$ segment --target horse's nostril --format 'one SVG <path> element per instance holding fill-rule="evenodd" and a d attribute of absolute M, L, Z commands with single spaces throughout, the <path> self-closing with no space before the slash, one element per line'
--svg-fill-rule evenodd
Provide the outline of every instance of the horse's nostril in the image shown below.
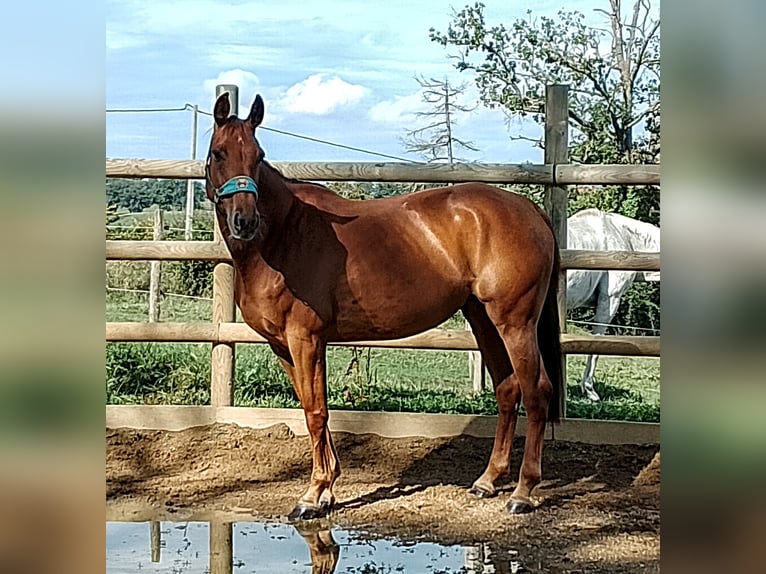
<path fill-rule="evenodd" d="M 235 211 L 230 214 L 228 219 L 229 227 L 234 236 L 240 239 L 246 239 L 253 235 L 257 228 L 259 223 L 259 218 L 257 214 L 255 214 L 251 217 L 238 211 Z"/>

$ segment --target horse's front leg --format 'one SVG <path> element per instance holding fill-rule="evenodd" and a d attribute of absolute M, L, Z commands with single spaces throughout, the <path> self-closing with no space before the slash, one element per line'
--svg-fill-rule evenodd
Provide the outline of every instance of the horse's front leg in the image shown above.
<path fill-rule="evenodd" d="M 334 504 L 333 486 L 340 473 L 340 467 L 328 425 L 328 414 L 326 394 L 326 344 L 320 338 L 307 334 L 291 338 L 288 342 L 293 363 L 292 368 L 288 371 L 304 412 L 312 449 L 313 466 L 310 485 L 287 518 L 292 521 L 325 517 L 332 509 Z"/>

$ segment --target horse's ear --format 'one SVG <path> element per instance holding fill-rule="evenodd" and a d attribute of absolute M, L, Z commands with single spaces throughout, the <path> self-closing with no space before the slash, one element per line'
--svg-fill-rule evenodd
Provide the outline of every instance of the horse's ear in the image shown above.
<path fill-rule="evenodd" d="M 214 116 L 215 122 L 218 127 L 222 127 L 227 121 L 230 115 L 230 102 L 228 92 L 223 92 L 218 98 L 214 107 Z"/>
<path fill-rule="evenodd" d="M 254 129 L 260 125 L 264 115 L 264 102 L 260 94 L 258 94 L 255 99 L 251 107 L 248 118 L 248 122 L 252 125 L 253 129 Z"/>

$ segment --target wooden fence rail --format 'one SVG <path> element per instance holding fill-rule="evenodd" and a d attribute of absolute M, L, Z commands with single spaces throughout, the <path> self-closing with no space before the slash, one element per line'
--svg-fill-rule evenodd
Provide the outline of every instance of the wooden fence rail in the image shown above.
<path fill-rule="evenodd" d="M 518 164 L 484 164 L 462 163 L 450 164 L 362 163 L 340 162 L 330 163 L 308 162 L 271 162 L 285 177 L 321 181 L 400 182 L 454 183 L 473 181 L 513 184 L 518 183 L 558 185 L 587 184 L 600 185 L 660 185 L 660 165 L 626 165 Z M 204 179 L 204 160 L 195 160 L 106 159 L 106 176 L 118 178 Z"/>
<path fill-rule="evenodd" d="M 267 341 L 243 322 L 199 323 L 107 322 L 106 327 L 106 340 L 110 342 L 176 342 L 226 344 L 245 343 L 263 343 Z M 660 356 L 660 337 L 636 336 L 604 336 L 561 334 L 563 352 L 570 354 L 581 354 L 594 353 L 605 355 Z M 479 350 L 472 332 L 463 330 L 432 329 L 403 339 L 331 343 L 340 346 L 354 346 L 390 348 L 473 351 Z"/>
<path fill-rule="evenodd" d="M 162 241 L 106 240 L 106 260 L 147 260 L 170 261 L 192 260 L 226 262 L 231 262 L 231 257 L 225 244 L 220 241 Z M 660 271 L 660 252 L 638 252 L 616 251 L 611 252 L 578 250 L 561 250 L 562 269 L 588 269 L 595 270 L 612 269 L 646 271 Z"/>

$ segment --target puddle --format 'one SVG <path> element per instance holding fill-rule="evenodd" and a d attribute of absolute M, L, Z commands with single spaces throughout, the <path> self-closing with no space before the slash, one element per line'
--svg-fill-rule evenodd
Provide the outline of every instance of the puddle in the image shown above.
<path fill-rule="evenodd" d="M 363 532 L 346 530 L 325 524 L 292 525 L 283 523 L 200 521 L 172 521 L 134 522 L 108 521 L 106 525 L 106 574 L 146 573 L 179 574 L 321 573 L 326 574 L 394 574 L 410 572 L 433 574 L 482 574 L 494 572 L 522 573 L 527 571 L 514 559 L 513 552 L 493 553 L 486 543 L 468 546 L 445 546 L 428 542 L 409 543 L 398 539 L 373 537 Z"/>

